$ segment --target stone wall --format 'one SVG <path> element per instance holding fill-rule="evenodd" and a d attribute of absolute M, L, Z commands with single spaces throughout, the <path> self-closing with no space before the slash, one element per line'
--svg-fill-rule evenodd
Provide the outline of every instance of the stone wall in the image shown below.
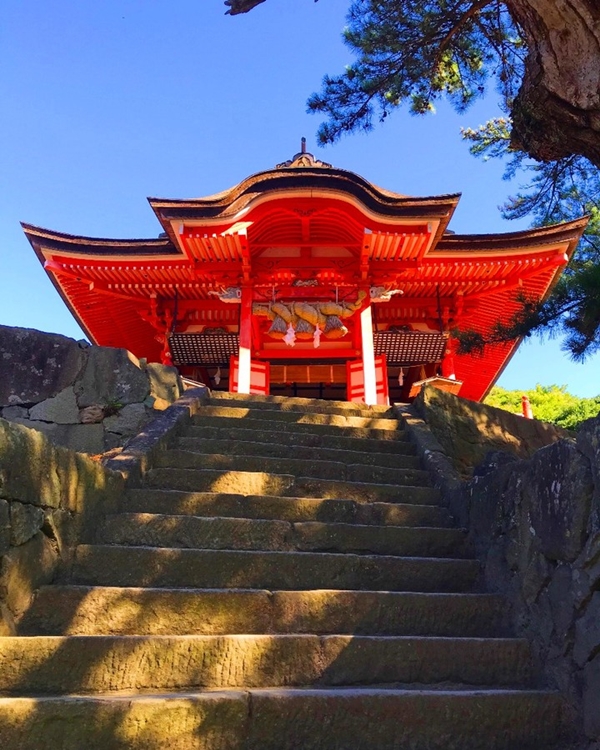
<path fill-rule="evenodd" d="M 86 453 L 97 454 L 124 444 L 131 436 L 135 435 L 161 410 L 165 408 L 181 395 L 182 385 L 176 370 L 156 363 L 149 364 L 123 349 L 97 347 L 56 334 L 48 334 L 33 330 L 0 326 L 0 418 L 42 431 L 53 443 Z"/>
<path fill-rule="evenodd" d="M 551 424 L 513 414 L 508 411 L 454 396 L 431 386 L 425 386 L 415 400 L 413 407 L 425 421 L 463 478 L 471 477 L 474 467 L 483 461 L 487 453 L 492 450 L 500 450 L 522 458 L 530 457 L 540 448 L 572 434 L 568 431 Z"/>
<path fill-rule="evenodd" d="M 521 460 L 502 454 L 490 454 L 452 503 L 457 514 L 463 516 L 478 556 L 482 561 L 487 587 L 507 595 L 512 605 L 517 632 L 532 641 L 535 655 L 549 685 L 560 689 L 574 708 L 576 719 L 588 738 L 600 743 L 600 417 L 584 423 L 575 440 L 562 440 L 539 450 L 529 459 Z"/>
<path fill-rule="evenodd" d="M 543 425 L 511 415 L 517 423 L 514 429 L 501 410 L 465 402 L 451 395 L 425 394 L 418 408 L 427 421 L 420 419 L 415 406 L 399 410 L 406 419 L 409 432 L 458 524 L 468 529 L 469 538 L 482 565 L 482 585 L 507 597 L 516 632 L 530 640 L 540 673 L 548 686 L 562 691 L 572 708 L 574 721 L 588 740 L 584 747 L 600 749 L 600 416 L 585 423 L 575 436 L 560 439 Z M 532 444 L 549 436 L 552 441 L 535 451 L 527 445 L 521 427 L 533 431 Z M 456 468 L 468 468 L 490 447 L 501 448 L 487 453 L 465 482 Z M 451 415 L 458 415 L 455 445 L 449 445 L 448 433 L 455 423 Z M 442 403 L 448 406 L 448 419 L 442 419 L 438 412 Z M 469 464 L 456 460 L 463 448 L 469 458 Z M 500 412 L 499 423 L 495 424 L 495 413 Z M 484 443 L 479 449 L 475 435 Z M 469 417 L 474 412 L 483 418 Z"/>
<path fill-rule="evenodd" d="M 52 580 L 61 563 L 67 563 L 78 539 L 95 525 L 102 514 L 114 511 L 125 481 L 122 474 L 105 468 L 99 463 L 84 455 L 54 445 L 41 433 L 0 419 L 0 635 L 14 634 L 14 623 L 27 608 L 36 589 Z"/>

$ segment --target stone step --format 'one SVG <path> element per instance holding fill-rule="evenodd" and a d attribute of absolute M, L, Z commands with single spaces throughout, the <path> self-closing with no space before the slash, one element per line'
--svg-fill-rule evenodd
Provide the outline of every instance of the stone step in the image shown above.
<path fill-rule="evenodd" d="M 213 392 L 208 401 L 208 405 L 216 405 L 242 407 L 258 409 L 333 414 L 339 414 L 353 416 L 371 416 L 395 418 L 392 407 L 377 405 L 373 406 L 345 401 L 301 398 L 302 397 L 262 396 L 241 394 L 228 392 Z"/>
<path fill-rule="evenodd" d="M 350 461 L 339 462 L 311 459 L 269 457 L 261 456 L 199 453 L 177 449 L 171 449 L 158 454 L 155 465 L 159 467 L 183 469 L 208 469 L 232 471 L 260 472 L 276 474 L 290 474 L 295 476 L 358 482 L 379 483 L 415 486 L 430 486 L 429 473 L 421 469 L 372 466 L 361 464 L 351 464 Z"/>
<path fill-rule="evenodd" d="M 360 452 L 371 451 L 375 454 L 387 453 L 395 455 L 416 455 L 416 447 L 408 441 L 408 435 L 404 432 L 383 431 L 378 439 L 372 435 L 346 436 L 339 431 L 323 433 L 299 431 L 289 431 L 267 429 L 268 425 L 261 425 L 257 428 L 246 427 L 248 421 L 222 420 L 214 426 L 203 424 L 201 427 L 193 424 L 188 426 L 185 431 L 185 437 L 189 439 L 198 439 L 252 442 L 286 446 L 320 447 L 345 451 Z"/>
<path fill-rule="evenodd" d="M 0 743 L 9 750 L 38 750 L 43 747 L 65 750 L 156 750 L 167 747 L 171 750 L 379 750 L 536 750 L 565 747 L 560 738 L 565 722 L 563 704 L 558 694 L 547 691 L 502 689 L 424 690 L 360 688 L 298 689 L 273 688 L 159 695 L 135 693 L 101 696 L 25 697 L 0 699 Z"/>
<path fill-rule="evenodd" d="M 389 440 L 402 442 L 408 440 L 406 432 L 399 427 L 397 422 L 388 420 L 378 420 L 382 422 L 390 423 L 389 427 L 376 427 L 373 423 L 370 427 L 359 425 L 348 425 L 345 417 L 330 416 L 324 415 L 331 420 L 345 420 L 340 424 L 320 422 L 316 420 L 317 414 L 313 421 L 309 421 L 309 415 L 304 415 L 304 421 L 299 422 L 258 419 L 253 415 L 244 418 L 229 416 L 210 416 L 201 411 L 193 419 L 192 425 L 201 428 L 217 427 L 217 428 L 250 430 L 256 435 L 259 442 L 265 442 L 262 433 L 273 433 L 314 434 L 326 437 L 333 437 L 337 436 L 366 439 Z M 188 427 L 186 434 L 193 435 Z M 361 420 L 353 417 L 348 419 Z M 376 420 L 363 420 L 367 422 Z"/>
<path fill-rule="evenodd" d="M 294 590 L 322 588 L 336 588 L 366 590 L 459 592 L 471 590 L 479 573 L 479 562 L 472 560 L 445 558 L 427 558 L 303 552 L 279 552 L 177 549 L 108 545 L 80 545 L 76 551 L 70 583 L 90 585 L 213 588 L 260 588 Z"/>
<path fill-rule="evenodd" d="M 0 639 L 0 695 L 104 693 L 118 691 L 165 691 L 263 687 L 363 685 L 455 683 L 518 687 L 530 686 L 532 673 L 528 642 L 522 638 L 492 639 L 330 635 L 243 635 L 214 636 L 191 635 L 177 636 L 75 636 L 7 637 Z"/>
<path fill-rule="evenodd" d="M 282 520 L 291 522 L 314 521 L 329 523 L 355 523 L 366 525 L 452 527 L 453 520 L 448 510 L 436 505 L 366 502 L 338 499 L 233 494 L 204 492 L 185 492 L 173 490 L 144 488 L 129 490 L 122 500 L 120 509 L 124 512 L 150 513 L 215 517 L 213 516 Z"/>
<path fill-rule="evenodd" d="M 247 472 L 241 471 L 158 468 L 148 472 L 143 480 L 148 487 L 194 492 L 213 492 L 254 495 L 289 495 L 295 497 L 307 496 L 354 500 L 361 502 L 395 502 L 436 505 L 440 502 L 440 492 L 434 488 L 419 486 L 404 486 L 319 479 L 308 477 L 295 477 L 289 474 L 277 474 L 262 472 Z"/>
<path fill-rule="evenodd" d="M 287 551 L 344 552 L 404 556 L 445 557 L 471 557 L 464 530 L 449 528 L 384 526 L 314 522 L 291 523 L 287 521 L 275 520 L 134 513 L 108 515 L 96 533 L 95 542 L 102 544 L 201 549 Z"/>
<path fill-rule="evenodd" d="M 202 424 L 206 419 L 217 418 L 235 419 L 243 421 L 247 419 L 254 422 L 263 422 L 270 423 L 270 429 L 277 429 L 281 428 L 290 429 L 298 425 L 323 426 L 345 428 L 353 428 L 398 431 L 402 427 L 397 418 L 383 417 L 381 415 L 357 416 L 316 412 L 257 409 L 239 406 L 211 405 L 204 405 L 196 414 L 193 421 L 197 424 Z"/>
<path fill-rule="evenodd" d="M 505 601 L 493 594 L 326 590 L 295 591 L 238 589 L 198 589 L 99 587 L 52 585 L 39 589 L 33 604 L 19 623 L 19 633 L 23 635 L 84 635 L 107 634 L 121 635 L 256 634 L 282 634 L 289 633 L 486 637 L 507 636 Z"/>
<path fill-rule="evenodd" d="M 370 442 L 364 445 L 365 450 L 355 450 L 351 451 L 322 447 L 314 447 L 297 445 L 291 446 L 272 441 L 263 443 L 252 441 L 205 439 L 182 437 L 177 440 L 173 447 L 185 451 L 190 451 L 200 454 L 226 454 L 230 456 L 260 456 L 274 458 L 305 460 L 333 461 L 353 465 L 359 464 L 382 467 L 412 469 L 418 469 L 422 466 L 419 457 L 415 455 L 395 453 L 377 453 L 372 450 Z"/>

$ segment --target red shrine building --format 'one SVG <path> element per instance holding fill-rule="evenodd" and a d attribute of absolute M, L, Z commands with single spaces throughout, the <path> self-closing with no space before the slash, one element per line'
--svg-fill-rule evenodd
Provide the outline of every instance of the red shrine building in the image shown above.
<path fill-rule="evenodd" d="M 183 375 L 217 388 L 239 392 L 346 399 L 370 404 L 409 400 L 426 379 L 472 400 L 484 398 L 514 353 L 519 342 L 488 346 L 483 356 L 457 354 L 452 330 L 471 329 L 486 334 L 497 320 L 506 320 L 517 308 L 517 292 L 539 300 L 549 293 L 574 251 L 587 220 L 505 234 L 459 235 L 447 229 L 460 195 L 410 197 L 379 188 L 354 173 L 334 168 L 306 153 L 303 140 L 302 152 L 273 169 L 252 176 L 220 194 L 188 200 L 148 199 L 163 230 L 157 239 L 94 239 L 23 225 L 26 235 L 63 300 L 94 344 L 127 348 L 138 357 L 175 365 Z"/>

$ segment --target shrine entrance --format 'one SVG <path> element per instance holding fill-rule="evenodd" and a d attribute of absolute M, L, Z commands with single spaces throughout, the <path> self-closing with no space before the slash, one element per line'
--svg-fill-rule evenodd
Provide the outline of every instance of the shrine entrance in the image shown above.
<path fill-rule="evenodd" d="M 304 140 L 299 154 L 214 196 L 189 200 L 149 199 L 163 230 L 157 239 L 113 240 L 74 236 L 25 225 L 25 233 L 56 287 L 93 344 L 128 348 L 136 357 L 175 365 L 183 375 L 206 383 L 214 390 L 339 399 L 375 404 L 411 400 L 423 381 L 435 380 L 440 386 L 475 400 L 483 399 L 517 348 L 518 341 L 487 347 L 484 357 L 460 354 L 451 335 L 454 329 L 471 329 L 486 336 L 497 321 L 506 320 L 519 308 L 518 295 L 537 301 L 547 295 L 574 251 L 587 220 L 502 235 L 458 235 L 447 229 L 460 195 L 413 197 L 381 189 L 356 174 L 330 166 L 306 152 Z"/>
<path fill-rule="evenodd" d="M 251 360 L 249 394 L 272 395 L 366 402 L 364 384 L 364 362 L 361 358 L 346 361 L 290 358 L 271 362 Z M 445 334 L 394 331 L 373 334 L 373 343 L 376 403 L 383 404 L 410 400 L 415 394 L 415 383 L 440 377 L 446 356 L 449 336 Z M 239 392 L 239 338 L 234 334 L 207 333 L 203 334 L 178 334 L 171 336 L 170 345 L 174 364 L 192 380 L 209 384 L 212 389 Z M 462 383 L 450 377 L 453 381 L 447 388 L 457 393 Z"/>

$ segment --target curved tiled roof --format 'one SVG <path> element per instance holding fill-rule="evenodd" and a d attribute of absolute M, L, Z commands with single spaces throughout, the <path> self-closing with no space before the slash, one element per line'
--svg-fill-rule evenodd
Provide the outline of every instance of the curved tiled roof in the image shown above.
<path fill-rule="evenodd" d="M 483 333 L 516 309 L 516 290 L 540 300 L 550 292 L 585 228 L 586 218 L 558 225 L 502 234 L 453 234 L 446 229 L 460 195 L 411 197 L 378 188 L 357 174 L 326 165 L 303 151 L 275 169 L 260 172 L 215 195 L 192 199 L 148 199 L 166 234 L 154 239 L 113 239 L 76 236 L 23 224 L 24 231 L 62 298 L 93 342 L 110 346 L 124 346 L 140 357 L 159 358 L 161 348 L 156 336 L 165 330 L 152 321 L 152 306 L 158 301 L 172 315 L 175 297 L 197 322 L 217 319 L 234 323 L 234 306 L 220 302 L 215 295 L 225 286 L 251 283 L 261 299 L 275 285 L 295 296 L 294 279 L 312 279 L 317 287 L 305 286 L 303 294 L 329 294 L 339 284 L 349 295 L 370 284 L 404 291 L 377 309 L 379 321 L 386 326 L 431 319 L 436 326 L 441 305 L 451 326 L 458 321 Z M 466 381 L 461 394 L 474 399 L 482 398 L 517 348 L 516 343 L 490 348 L 484 360 L 464 356 L 456 357 L 458 377 Z"/>

